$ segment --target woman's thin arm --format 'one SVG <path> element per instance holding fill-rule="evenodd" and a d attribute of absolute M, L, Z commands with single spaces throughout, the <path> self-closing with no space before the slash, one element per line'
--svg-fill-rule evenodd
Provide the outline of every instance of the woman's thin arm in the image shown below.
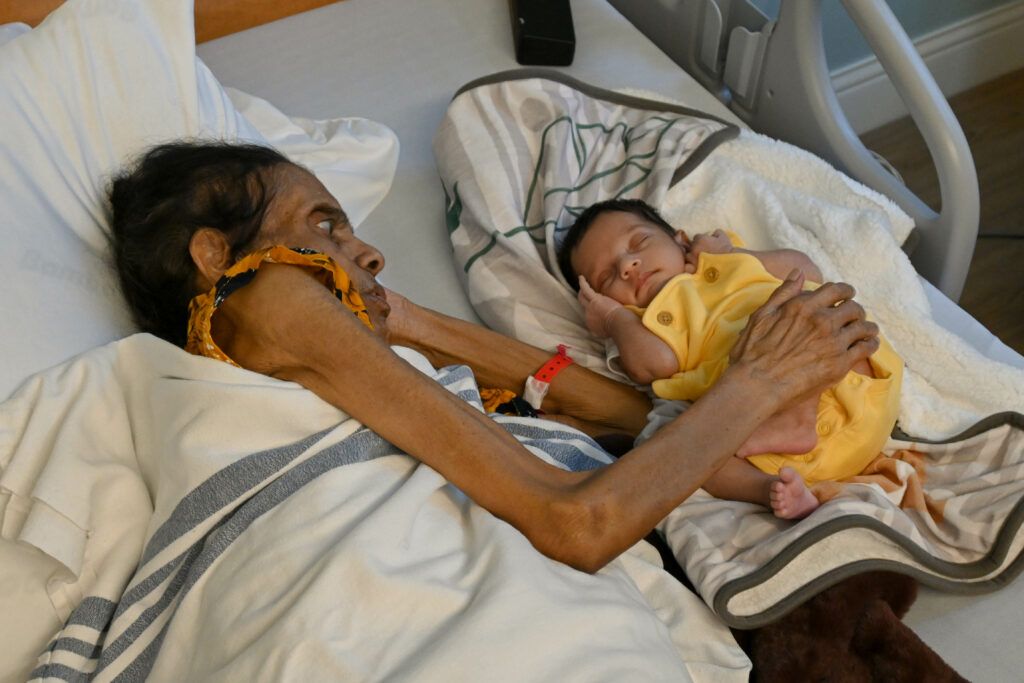
<path fill-rule="evenodd" d="M 226 301 L 219 313 L 234 330 L 227 353 L 249 369 L 302 384 L 444 476 L 484 508 L 515 526 L 544 554 L 586 571 L 595 571 L 636 542 L 725 462 L 761 421 L 797 395 L 838 380 L 863 350 L 853 350 L 874 333 L 858 311 L 833 303 L 853 296 L 848 287 L 837 294 L 829 284 L 782 311 L 777 304 L 800 291 L 789 282 L 752 318 L 754 331 L 742 337 L 740 356 L 711 391 L 647 443 L 606 468 L 586 473 L 566 473 L 534 457 L 502 428 L 394 355 L 383 341 L 371 333 L 323 287 L 298 268 L 269 265 L 262 268 L 253 282 Z M 780 350 L 770 347 L 775 340 L 784 340 Z"/>
<path fill-rule="evenodd" d="M 274 377 L 297 382 L 374 430 L 399 448 L 436 469 L 486 509 L 522 528 L 532 528 L 549 512 L 544 508 L 577 484 L 581 477 L 551 466 L 533 456 L 498 425 L 398 357 L 381 338 L 371 333 L 321 285 L 298 268 L 265 264 L 254 281 L 224 302 L 218 314 L 227 317 L 234 331 L 225 352 L 244 367 Z"/>
<path fill-rule="evenodd" d="M 397 357 L 381 338 L 371 333 L 321 285 L 297 268 L 269 265 L 262 267 L 254 281 L 227 300 L 219 311 L 235 330 L 225 351 L 244 367 L 279 378 L 296 381 L 360 421 L 410 455 L 431 466 L 487 510 L 515 526 L 544 554 L 586 571 L 595 571 L 637 541 L 702 482 L 743 440 L 712 437 L 713 428 L 697 419 L 688 420 L 675 430 L 676 446 L 651 449 L 599 473 L 570 473 L 552 466 L 532 455 L 497 424 Z M 742 432 L 744 419 L 756 426 L 756 411 L 742 404 L 757 393 L 749 388 L 739 391 L 722 391 L 719 405 L 711 401 L 707 410 L 728 415 L 726 404 L 736 403 L 735 433 Z M 678 448 L 678 443 L 694 443 L 696 448 Z M 714 444 L 706 450 L 697 444 Z"/>
<path fill-rule="evenodd" d="M 390 342 L 410 346 L 425 354 L 436 367 L 465 363 L 472 368 L 481 386 L 500 388 L 521 394 L 527 377 L 534 373 L 551 357 L 552 353 L 515 340 L 483 327 L 421 307 L 389 291 L 389 301 L 392 305 Z M 548 413 L 565 415 L 635 435 L 643 429 L 651 405 L 647 396 L 627 385 L 597 374 L 578 365 L 572 365 L 562 370 L 552 383 L 541 407 Z"/>

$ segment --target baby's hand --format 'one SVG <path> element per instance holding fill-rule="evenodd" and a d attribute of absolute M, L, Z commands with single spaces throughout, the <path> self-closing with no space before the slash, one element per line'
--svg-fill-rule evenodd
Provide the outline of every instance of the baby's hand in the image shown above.
<path fill-rule="evenodd" d="M 732 252 L 733 248 L 732 244 L 725 232 L 721 229 L 717 229 L 711 233 L 702 233 L 695 235 L 691 241 L 690 248 L 686 255 L 687 263 L 696 266 L 697 261 L 701 253 L 723 254 Z"/>
<path fill-rule="evenodd" d="M 579 289 L 578 300 L 584 309 L 587 328 L 596 336 L 602 338 L 610 336 L 607 326 L 607 322 L 613 313 L 624 306 L 610 297 L 599 293 L 592 289 L 585 277 L 581 275 L 579 279 Z"/>

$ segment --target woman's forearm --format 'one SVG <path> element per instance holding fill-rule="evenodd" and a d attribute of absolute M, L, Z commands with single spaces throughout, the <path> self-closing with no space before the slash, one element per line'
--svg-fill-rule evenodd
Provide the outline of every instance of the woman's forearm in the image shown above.
<path fill-rule="evenodd" d="M 732 352 L 731 365 L 709 392 L 654 437 L 610 466 L 589 473 L 574 483 L 563 480 L 541 508 L 551 516 L 547 519 L 527 517 L 516 525 L 540 550 L 582 569 L 596 570 L 642 537 L 728 460 L 761 423 L 784 406 L 836 383 L 851 367 L 878 349 L 877 326 L 865 320 L 863 309 L 852 301 L 854 290 L 845 284 L 826 284 L 812 293 L 801 293 L 804 278 L 793 272 L 751 319 Z M 553 524 L 564 534 L 551 546 L 543 528 Z M 534 491 L 550 491 L 546 483 Z"/>
<path fill-rule="evenodd" d="M 629 452 L 609 467 L 594 471 L 580 487 L 580 495 L 590 501 L 604 501 L 599 507 L 607 520 L 629 518 L 630 525 L 609 524 L 596 534 L 603 537 L 600 548 L 610 552 L 622 552 L 635 541 L 630 532 L 636 529 L 653 528 L 672 510 L 684 501 L 731 458 L 740 446 L 777 405 L 765 383 L 756 379 L 744 368 L 729 368 L 709 392 L 645 443 Z M 591 557 L 598 567 L 612 557 Z M 591 529 L 603 528 L 596 522 Z"/>
<path fill-rule="evenodd" d="M 533 456 L 501 427 L 396 356 L 381 339 L 371 333 L 324 288 L 296 268 L 264 267 L 255 281 L 232 296 L 221 308 L 235 330 L 228 353 L 244 367 L 299 383 L 363 423 L 402 450 L 430 466 L 490 512 L 514 525 L 544 554 L 584 570 L 595 571 L 645 535 L 736 449 L 754 427 L 760 399 L 752 384 L 729 383 L 703 408 L 689 412 L 642 448 L 603 470 L 576 474 L 556 468 Z M 723 434 L 716 424 L 732 424 Z"/>
<path fill-rule="evenodd" d="M 521 395 L 527 377 L 536 372 L 553 354 L 476 325 L 403 301 L 396 317 L 390 342 L 415 348 L 426 355 L 434 365 L 467 364 L 472 368 L 481 386 L 506 389 Z M 627 385 L 602 376 L 576 365 L 564 369 L 552 383 L 542 407 L 546 412 L 565 415 L 635 435 L 643 429 L 651 405 L 647 397 Z"/>
<path fill-rule="evenodd" d="M 645 444 L 604 469 L 582 473 L 566 472 L 535 457 L 498 425 L 396 356 L 381 338 L 371 333 L 320 284 L 296 267 L 266 265 L 251 284 L 235 293 L 218 309 L 226 334 L 221 348 L 245 368 L 297 382 L 360 421 L 405 452 L 432 467 L 487 510 L 518 528 L 542 553 L 583 570 L 594 571 L 639 540 L 729 458 L 761 422 L 797 396 L 841 377 L 855 361 L 877 349 L 876 332 L 850 300 L 852 289 L 827 285 L 782 311 L 778 305 L 799 292 L 800 281 L 789 282 L 752 318 L 754 331 L 741 334 L 739 355 L 713 389 Z M 822 320 L 808 325 L 807 320 L 821 317 L 838 320 L 842 330 Z"/>
<path fill-rule="evenodd" d="M 604 531 L 594 528 L 593 502 L 605 499 L 590 487 L 580 488 L 589 475 L 565 471 L 536 458 L 500 426 L 395 355 L 381 339 L 370 332 L 323 287 L 294 268 L 264 266 L 255 280 L 226 301 L 218 313 L 231 321 L 230 348 L 223 349 L 243 367 L 300 384 L 358 420 L 407 453 L 430 466 L 487 510 L 516 527 L 544 554 L 585 570 L 596 570 L 595 558 L 612 559 L 621 548 L 596 538 Z M 642 538 L 649 529 L 639 529 L 630 518 L 614 518 L 612 526 L 629 528 L 609 535 L 609 539 Z"/>

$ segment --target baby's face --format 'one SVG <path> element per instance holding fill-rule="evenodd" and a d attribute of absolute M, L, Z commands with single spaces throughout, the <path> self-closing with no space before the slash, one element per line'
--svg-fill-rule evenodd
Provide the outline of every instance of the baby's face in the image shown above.
<path fill-rule="evenodd" d="M 680 231 L 671 236 L 657 225 L 628 212 L 613 211 L 600 214 L 571 254 L 571 262 L 575 271 L 584 277 L 594 290 L 623 304 L 646 307 L 666 283 L 674 277 L 689 271 L 685 256 L 689 243 L 685 234 Z"/>

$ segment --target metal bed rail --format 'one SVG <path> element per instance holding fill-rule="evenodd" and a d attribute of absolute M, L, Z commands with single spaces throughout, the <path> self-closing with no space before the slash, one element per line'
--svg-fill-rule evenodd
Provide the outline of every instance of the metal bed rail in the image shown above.
<path fill-rule="evenodd" d="M 820 0 L 781 0 L 778 19 L 770 19 L 748 0 L 608 0 L 620 12 L 754 130 L 791 143 L 817 154 L 860 182 L 888 196 L 913 218 L 921 238 L 911 257 L 917 270 L 955 302 L 962 292 L 977 237 L 980 209 L 977 175 L 965 135 L 924 62 L 884 0 L 842 0 L 842 4 L 874 52 L 924 138 L 937 173 L 941 196 L 940 211 L 933 210 L 888 171 L 861 141 L 843 111 L 831 83 L 824 50 Z"/>

